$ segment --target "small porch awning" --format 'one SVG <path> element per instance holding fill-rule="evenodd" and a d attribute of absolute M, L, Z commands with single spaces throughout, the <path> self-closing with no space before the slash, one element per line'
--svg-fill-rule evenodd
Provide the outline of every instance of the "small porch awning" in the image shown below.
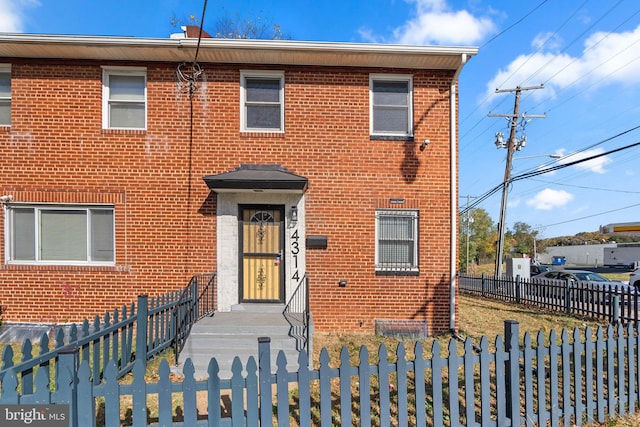
<path fill-rule="evenodd" d="M 245 191 L 260 192 L 288 192 L 303 193 L 307 190 L 308 184 L 308 179 L 291 172 L 279 165 L 262 165 L 244 164 L 232 171 L 203 177 L 203 179 L 209 188 L 216 193 L 227 192 L 241 192 Z"/>

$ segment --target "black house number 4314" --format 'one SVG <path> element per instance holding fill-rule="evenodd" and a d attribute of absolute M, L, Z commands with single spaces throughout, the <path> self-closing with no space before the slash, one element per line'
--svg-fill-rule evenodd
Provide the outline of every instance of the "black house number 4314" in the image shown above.
<path fill-rule="evenodd" d="M 290 238 L 291 251 L 293 262 L 293 273 L 291 279 L 297 281 L 301 280 L 300 279 L 298 267 L 298 255 L 300 251 L 299 244 L 299 235 L 298 230 L 299 229 L 295 228 Z"/>

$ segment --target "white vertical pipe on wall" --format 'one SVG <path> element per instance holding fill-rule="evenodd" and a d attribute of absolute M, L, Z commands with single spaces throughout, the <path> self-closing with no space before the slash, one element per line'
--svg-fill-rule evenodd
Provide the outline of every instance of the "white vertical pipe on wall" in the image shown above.
<path fill-rule="evenodd" d="M 457 157 L 458 149 L 457 132 L 456 85 L 458 77 L 463 67 L 467 61 L 467 55 L 463 53 L 461 56 L 461 62 L 452 79 L 450 87 L 450 142 L 451 146 L 450 165 L 451 185 L 450 189 L 451 217 L 450 254 L 450 329 L 455 331 L 456 323 L 456 291 L 457 269 L 457 218 L 458 214 L 457 203 Z"/>

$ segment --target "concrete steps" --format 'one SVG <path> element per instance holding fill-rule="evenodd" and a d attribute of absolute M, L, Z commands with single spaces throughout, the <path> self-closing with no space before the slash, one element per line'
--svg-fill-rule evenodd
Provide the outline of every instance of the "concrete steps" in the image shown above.
<path fill-rule="evenodd" d="M 296 341 L 288 335 L 290 326 L 282 313 L 284 306 L 280 305 L 264 305 L 260 304 L 248 305 L 244 304 L 233 308 L 231 312 L 217 312 L 213 316 L 202 319 L 194 325 L 179 358 L 179 365 L 172 368 L 173 373 L 182 375 L 182 370 L 187 359 L 191 359 L 195 369 L 195 378 L 208 378 L 208 366 L 211 359 L 216 357 L 220 370 L 220 378 L 231 378 L 231 367 L 234 357 L 238 356 L 244 368 L 250 356 L 254 357 L 257 365 L 258 361 L 258 337 L 271 337 L 271 358 L 272 372 L 275 371 L 277 354 L 280 350 L 284 351 L 287 361 L 287 368 L 292 371 L 298 368 L 297 360 L 299 353 L 296 349 Z"/>

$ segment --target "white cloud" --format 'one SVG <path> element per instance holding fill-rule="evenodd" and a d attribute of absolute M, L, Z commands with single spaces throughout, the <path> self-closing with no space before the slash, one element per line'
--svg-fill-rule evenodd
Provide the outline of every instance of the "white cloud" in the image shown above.
<path fill-rule="evenodd" d="M 551 210 L 554 208 L 566 205 L 570 201 L 575 197 L 572 194 L 563 190 L 556 190 L 547 188 L 539 192 L 531 199 L 526 202 L 527 205 L 532 207 L 537 210 Z"/>
<path fill-rule="evenodd" d="M 546 47 L 549 50 L 555 50 L 562 46 L 562 41 L 555 33 L 549 32 L 544 33 L 540 33 L 534 37 L 531 44 L 536 50 L 540 50 Z"/>
<path fill-rule="evenodd" d="M 416 45 L 467 45 L 477 43 L 490 34 L 496 31 L 496 26 L 489 17 L 477 17 L 466 10 L 452 10 L 446 0 L 405 0 L 409 3 L 415 5 L 415 16 L 399 27 L 394 30 L 391 38 L 378 38 L 367 28 L 360 29 L 359 34 L 364 40 L 372 42 L 383 42 Z"/>
<path fill-rule="evenodd" d="M 16 14 L 14 10 L 7 7 L 6 2 L 0 2 L 0 32 L 17 33 L 22 32 L 22 25 L 20 17 Z"/>
<path fill-rule="evenodd" d="M 606 173 L 605 166 L 613 161 L 607 156 L 600 157 L 571 166 L 581 170 L 584 170 L 600 174 Z M 602 148 L 593 149 L 575 153 L 562 158 L 558 161 L 564 164 L 574 162 L 578 160 L 588 158 L 605 152 Z M 564 149 L 560 149 L 557 153 L 564 156 Z"/>
<path fill-rule="evenodd" d="M 534 91 L 533 96 L 546 98 L 555 95 L 555 91 L 573 86 L 580 90 L 593 89 L 610 84 L 619 83 L 626 85 L 640 84 L 640 25 L 633 30 L 620 33 L 596 32 L 584 40 L 582 54 L 574 57 L 568 54 L 554 52 L 558 47 L 557 41 L 545 34 L 536 35 L 531 44 L 538 49 L 530 55 L 520 55 L 499 72 L 487 83 L 487 94 L 493 94 L 496 88 L 536 85 L 545 82 L 545 89 L 541 91 Z"/>
<path fill-rule="evenodd" d="M 509 200 L 508 199 L 507 207 L 511 208 L 515 208 L 519 206 L 521 203 L 521 199 L 517 198 L 519 199 Z"/>
<path fill-rule="evenodd" d="M 23 16 L 23 9 L 28 6 L 37 4 L 36 0 L 0 0 L 0 32 L 19 33 L 24 31 Z"/>

